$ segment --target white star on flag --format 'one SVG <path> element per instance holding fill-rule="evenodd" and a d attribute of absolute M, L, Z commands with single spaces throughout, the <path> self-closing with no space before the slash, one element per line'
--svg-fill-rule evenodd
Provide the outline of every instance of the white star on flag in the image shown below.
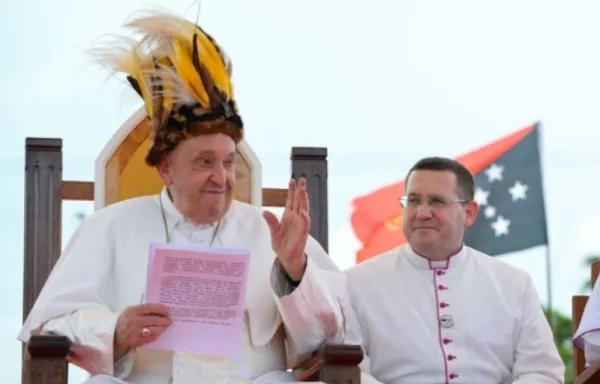
<path fill-rule="evenodd" d="M 514 185 L 510 188 L 508 190 L 511 195 L 512 195 L 512 199 L 513 201 L 520 200 L 520 199 L 525 200 L 528 187 L 527 185 L 523 184 L 519 181 L 516 181 Z"/>
<path fill-rule="evenodd" d="M 502 172 L 504 171 L 504 167 L 500 165 L 498 165 L 494 163 L 486 170 L 485 171 L 488 177 L 488 182 L 492 183 L 493 181 L 498 180 L 496 181 L 501 181 L 503 177 Z"/>
<path fill-rule="evenodd" d="M 486 218 L 491 218 L 495 216 L 496 212 L 496 208 L 492 206 L 487 206 L 484 211 L 484 214 Z"/>
<path fill-rule="evenodd" d="M 498 237 L 504 235 L 508 235 L 509 232 L 510 220 L 506 219 L 502 216 L 498 216 L 498 218 L 491 225 L 491 226 L 495 233 L 495 236 Z"/>
<path fill-rule="evenodd" d="M 475 192 L 474 200 L 480 205 L 487 205 L 488 203 L 488 198 L 490 193 L 489 191 L 485 191 L 481 188 L 477 188 Z"/>

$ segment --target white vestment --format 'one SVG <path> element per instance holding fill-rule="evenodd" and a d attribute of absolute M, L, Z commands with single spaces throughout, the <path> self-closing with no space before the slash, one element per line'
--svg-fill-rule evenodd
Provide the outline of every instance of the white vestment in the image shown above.
<path fill-rule="evenodd" d="M 246 299 L 246 317 L 242 338 L 244 342 L 244 361 L 238 362 L 216 357 L 148 350 L 140 347 L 117 361 L 113 361 L 113 338 L 118 315 L 128 306 L 140 304 L 146 289 L 147 267 L 149 244 L 165 242 L 167 238 L 159 201 L 161 195 L 171 242 L 209 244 L 216 226 L 197 226 L 188 221 L 179 213 L 164 190 L 160 195 L 136 198 L 111 205 L 95 213 L 80 225 L 57 262 L 19 334 L 20 341 L 27 342 L 32 330 L 42 326 L 43 334 L 59 334 L 69 337 L 74 344 L 70 360 L 93 375 L 98 375 L 96 382 L 102 382 L 102 375 L 112 376 L 128 383 L 160 384 L 229 383 L 270 383 L 294 381 L 291 373 L 285 372 L 288 362 L 295 362 L 316 350 L 325 342 L 340 342 L 343 337 L 343 320 L 337 292 L 339 283 L 344 277 L 315 240 L 310 237 L 306 249 L 308 258 L 307 269 L 297 289 L 287 282 L 271 247 L 270 232 L 259 208 L 235 200 L 218 227 L 213 245 L 231 248 L 246 248 L 252 252 Z"/>
<path fill-rule="evenodd" d="M 530 278 L 527 274 L 500 261 L 465 246 L 447 262 L 432 262 L 416 254 L 407 244 L 357 265 L 346 272 L 350 296 L 358 321 L 351 322 L 352 336 L 362 339 L 366 355 L 360 368 L 383 384 L 415 383 L 431 384 L 435 383 L 500 384 L 508 383 L 531 384 L 555 384 L 564 382 L 564 366 L 553 340 L 553 336 Z M 346 343 L 357 343 L 356 339 L 351 340 L 349 331 Z"/>
<path fill-rule="evenodd" d="M 600 285 L 596 282 L 589 297 L 585 308 L 578 328 L 573 337 L 573 342 L 576 347 L 584 351 L 586 363 L 590 365 L 600 361 Z"/>

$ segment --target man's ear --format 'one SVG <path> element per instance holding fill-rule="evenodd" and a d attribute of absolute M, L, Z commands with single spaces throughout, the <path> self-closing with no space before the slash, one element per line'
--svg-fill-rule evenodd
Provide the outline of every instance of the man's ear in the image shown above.
<path fill-rule="evenodd" d="M 465 211 L 466 215 L 465 220 L 465 227 L 469 227 L 474 223 L 478 213 L 479 207 L 478 203 L 474 201 L 471 201 L 465 204 Z"/>
<path fill-rule="evenodd" d="M 163 159 L 156 167 L 157 170 L 161 178 L 166 186 L 170 186 L 172 183 L 172 176 L 170 171 L 171 171 L 169 162 L 165 159 Z"/>

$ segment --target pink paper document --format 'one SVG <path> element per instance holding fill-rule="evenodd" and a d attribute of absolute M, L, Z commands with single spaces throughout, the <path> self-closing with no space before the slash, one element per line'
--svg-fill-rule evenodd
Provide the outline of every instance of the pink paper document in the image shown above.
<path fill-rule="evenodd" d="M 241 335 L 244 315 L 246 291 L 250 257 L 247 250 L 167 244 L 151 244 L 149 256 L 146 302 L 164 304 L 170 308 L 173 323 L 155 342 L 145 345 L 147 349 L 185 352 L 233 358 L 239 358 L 241 351 Z"/>

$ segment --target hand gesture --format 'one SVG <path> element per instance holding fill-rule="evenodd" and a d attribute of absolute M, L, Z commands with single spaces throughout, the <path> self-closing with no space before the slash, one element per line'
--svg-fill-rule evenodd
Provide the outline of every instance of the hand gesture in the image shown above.
<path fill-rule="evenodd" d="M 310 227 L 309 204 L 306 188 L 306 180 L 302 177 L 297 185 L 293 179 L 289 182 L 288 193 L 285 208 L 281 223 L 273 213 L 265 211 L 263 215 L 269 227 L 271 233 L 272 247 L 278 258 L 281 264 L 291 278 L 295 280 L 301 280 L 306 263 L 305 248 L 308 237 Z"/>
<path fill-rule="evenodd" d="M 130 349 L 144 345 L 154 341 L 172 324 L 168 307 L 160 304 L 140 304 L 128 307 L 121 313 L 117 321 L 115 333 L 115 345 L 116 349 L 124 353 Z"/>

